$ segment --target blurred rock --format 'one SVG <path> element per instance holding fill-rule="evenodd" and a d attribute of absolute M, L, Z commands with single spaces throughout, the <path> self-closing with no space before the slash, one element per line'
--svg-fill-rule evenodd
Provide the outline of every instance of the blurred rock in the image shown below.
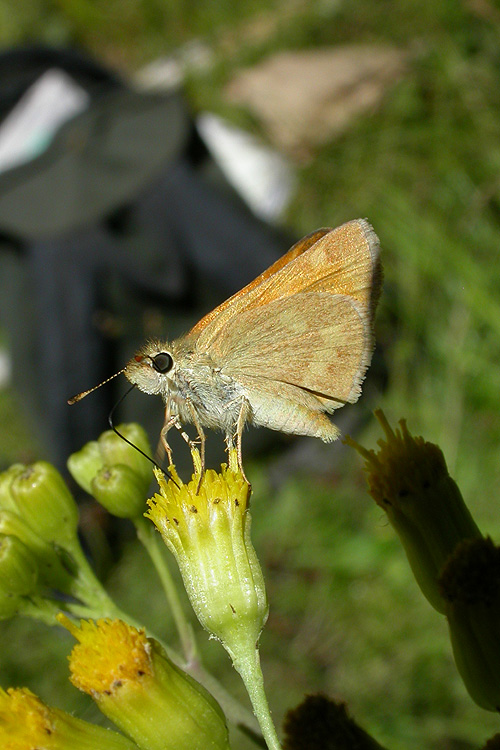
<path fill-rule="evenodd" d="M 248 108 L 262 123 L 269 137 L 276 146 L 298 159 L 307 159 L 314 148 L 323 144 L 342 133 L 359 114 L 372 110 L 378 105 L 387 90 L 403 75 L 408 57 L 407 52 L 385 46 L 352 45 L 335 48 L 278 53 L 252 68 L 242 71 L 226 86 L 225 94 L 231 102 Z"/>

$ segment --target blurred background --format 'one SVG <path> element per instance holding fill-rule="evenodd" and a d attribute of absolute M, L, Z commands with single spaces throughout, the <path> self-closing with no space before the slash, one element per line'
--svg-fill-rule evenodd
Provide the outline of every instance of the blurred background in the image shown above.
<path fill-rule="evenodd" d="M 499 535 L 500 447 L 499 402 L 500 385 L 500 5 L 486 0 L 451 1 L 235 0 L 209 3 L 168 0 L 30 0 L 16 5 L 0 0 L 0 468 L 45 456 L 63 468 L 67 454 L 106 429 L 108 409 L 126 389 L 122 377 L 70 409 L 65 399 L 119 370 L 146 336 L 174 337 L 266 267 L 300 237 L 321 226 L 335 226 L 355 217 L 368 217 L 382 241 L 385 285 L 377 317 L 377 349 L 359 404 L 340 411 L 336 422 L 365 446 L 373 447 L 381 432 L 370 412 L 381 406 L 392 423 L 405 416 L 411 431 L 439 444 L 480 528 L 497 540 Z M 262 640 L 264 672 L 276 721 L 306 693 L 321 691 L 346 701 L 354 717 L 387 748 L 474 748 L 497 729 L 496 719 L 472 704 L 456 674 L 444 621 L 422 598 L 392 530 L 367 494 L 360 460 L 351 449 L 252 430 L 245 435 L 247 473 L 253 482 L 253 539 L 266 574 L 271 612 Z M 83 531 L 99 570 L 119 602 L 168 638 L 171 627 L 152 574 L 149 586 L 143 556 L 130 535 L 83 501 Z M 64 643 L 50 630 L 23 622 L 1 623 L 0 684 L 27 685 L 45 699 L 89 717 L 93 710 L 67 683 Z M 155 441 L 162 419 L 160 400 L 132 393 L 119 417 L 143 422 Z M 239 696 L 243 690 L 214 643 L 209 643 L 205 655 L 210 666 Z"/>

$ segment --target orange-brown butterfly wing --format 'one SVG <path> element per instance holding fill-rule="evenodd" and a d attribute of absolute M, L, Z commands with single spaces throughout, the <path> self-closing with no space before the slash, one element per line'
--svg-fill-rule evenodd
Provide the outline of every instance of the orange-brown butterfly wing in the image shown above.
<path fill-rule="evenodd" d="M 381 271 L 379 257 L 379 242 L 370 224 L 366 220 L 359 219 L 347 223 L 327 233 L 316 241 L 305 253 L 289 262 L 277 273 L 270 277 L 255 290 L 250 301 L 246 304 L 245 308 L 263 305 L 274 299 L 287 297 L 302 291 L 323 291 L 333 294 L 344 294 L 354 298 L 367 310 L 375 305 L 380 293 L 381 279 Z"/>
<path fill-rule="evenodd" d="M 202 318 L 191 330 L 189 334 L 197 335 L 204 329 L 229 306 L 238 302 L 249 302 L 252 298 L 251 292 L 263 282 L 267 279 L 275 274 L 292 260 L 302 254 L 318 241 L 324 235 L 332 231 L 331 228 L 321 228 L 311 233 L 300 240 L 292 246 L 292 248 L 261 274 L 241 290 L 230 297 Z"/>
<path fill-rule="evenodd" d="M 371 321 L 380 291 L 381 281 L 378 240 L 369 223 L 363 220 L 354 220 L 334 230 L 319 230 L 298 243 L 282 258 L 246 287 L 203 318 L 187 336 L 194 336 L 198 348 L 209 352 L 219 337 L 229 334 L 228 327 L 243 311 L 265 306 L 274 300 L 287 298 L 304 291 L 326 292 L 330 294 L 341 294 L 349 296 L 358 302 Z"/>
<path fill-rule="evenodd" d="M 301 387 L 316 396 L 331 400 L 331 410 L 357 400 L 360 391 L 359 386 L 369 362 L 372 350 L 371 326 L 356 301 L 345 295 L 334 295 L 323 292 L 301 292 L 294 296 L 271 302 L 266 306 L 244 311 L 233 320 L 230 335 L 217 338 L 212 353 L 224 372 L 239 381 L 243 375 Z"/>
<path fill-rule="evenodd" d="M 212 354 L 221 366 L 221 372 L 239 383 L 251 408 L 253 423 L 285 432 L 312 435 L 327 440 L 333 439 L 339 432 L 320 412 L 331 412 L 347 403 L 354 403 L 360 395 L 362 381 L 370 360 L 372 349 L 371 325 L 357 302 L 351 297 L 320 292 L 302 292 L 241 313 L 231 323 L 231 335 L 217 338 Z"/>

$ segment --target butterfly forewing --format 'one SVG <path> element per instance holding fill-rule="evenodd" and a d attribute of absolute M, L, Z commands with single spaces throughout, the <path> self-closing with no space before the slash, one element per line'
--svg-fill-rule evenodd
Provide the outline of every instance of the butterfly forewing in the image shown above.
<path fill-rule="evenodd" d="M 224 336 L 231 335 L 229 327 L 243 311 L 265 306 L 277 299 L 289 298 L 301 292 L 310 291 L 321 291 L 331 294 L 348 294 L 362 305 L 371 321 L 374 306 L 373 299 L 379 295 L 380 275 L 378 263 L 378 241 L 368 222 L 357 220 L 343 225 L 335 230 L 320 230 L 296 245 L 280 260 L 247 287 L 224 303 L 198 323 L 188 335 L 196 339 L 197 348 L 209 351 L 213 342 L 224 332 Z"/>
<path fill-rule="evenodd" d="M 322 237 L 332 231 L 331 228 L 322 228 L 311 233 L 294 244 L 291 249 L 245 287 L 241 290 L 223 302 L 217 307 L 201 319 L 190 331 L 189 335 L 198 336 L 200 332 L 206 328 L 213 320 L 217 318 L 221 321 L 221 313 L 229 307 L 230 309 L 230 315 L 234 315 L 236 311 L 241 305 L 246 306 L 255 296 L 254 291 L 259 285 L 293 260 L 311 247 Z"/>
<path fill-rule="evenodd" d="M 349 295 L 368 309 L 372 295 L 379 294 L 380 282 L 380 273 L 378 255 L 379 250 L 377 238 L 367 221 L 357 220 L 345 224 L 319 238 L 315 244 L 299 257 L 295 258 L 260 286 L 257 292 L 247 304 L 246 308 L 265 304 L 273 299 L 286 297 L 299 292 L 316 291 Z"/>

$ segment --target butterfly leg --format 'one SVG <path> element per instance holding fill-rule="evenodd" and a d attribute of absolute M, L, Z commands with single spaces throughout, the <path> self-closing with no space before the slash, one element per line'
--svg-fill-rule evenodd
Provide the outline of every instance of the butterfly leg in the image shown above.
<path fill-rule="evenodd" d="M 168 403 L 165 408 L 165 417 L 163 426 L 160 433 L 160 440 L 168 459 L 169 465 L 172 465 L 173 463 L 172 451 L 167 441 L 167 434 L 171 427 L 179 424 L 177 415 L 171 415 L 169 405 Z"/>
<path fill-rule="evenodd" d="M 242 434 L 244 426 L 250 413 L 250 408 L 247 400 L 243 398 L 233 434 L 226 432 L 226 441 L 229 458 L 229 468 L 234 471 L 239 470 L 241 473 L 246 483 L 250 486 L 250 483 L 245 474 L 242 462 Z M 236 443 L 236 462 L 234 461 L 235 453 L 235 441 Z"/>
<path fill-rule="evenodd" d="M 186 404 L 189 408 L 191 419 L 197 432 L 198 439 L 193 441 L 184 430 L 178 418 L 173 424 L 179 431 L 182 437 L 188 445 L 191 451 L 193 459 L 193 465 L 195 473 L 199 473 L 200 477 L 196 493 L 198 494 L 205 470 L 205 449 L 206 437 L 198 417 L 195 409 L 189 400 L 186 400 Z M 200 447 L 198 452 L 197 447 L 198 443 Z"/>

